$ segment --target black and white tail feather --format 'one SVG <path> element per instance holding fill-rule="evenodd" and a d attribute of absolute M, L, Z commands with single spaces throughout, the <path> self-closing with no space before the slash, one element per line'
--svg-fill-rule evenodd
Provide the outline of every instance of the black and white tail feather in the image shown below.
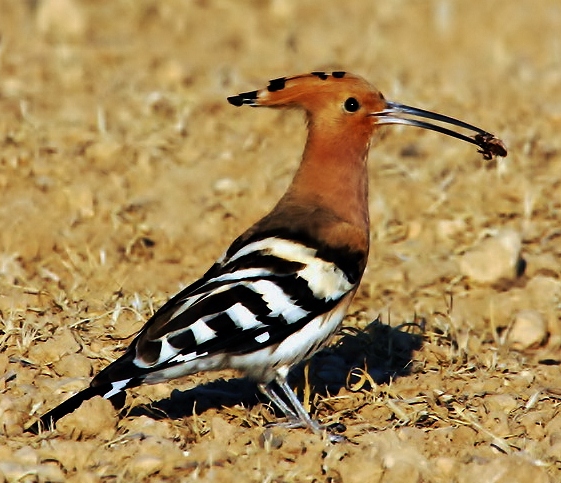
<path fill-rule="evenodd" d="M 364 254 L 354 253 L 346 247 L 336 249 L 320 245 L 303 233 L 274 231 L 239 237 L 203 277 L 173 297 L 152 316 L 124 354 L 95 377 L 90 386 L 41 417 L 29 430 L 35 432 L 52 427 L 57 420 L 76 409 L 83 401 L 99 395 L 121 405 L 124 401 L 124 390 L 145 383 L 156 383 L 206 370 L 229 368 L 236 369 L 257 381 L 260 389 L 287 417 L 292 426 L 306 426 L 318 433 L 320 426 L 308 414 L 286 382 L 286 376 L 293 365 L 310 356 L 328 342 L 341 323 L 362 275 Z M 280 398 L 269 384 L 275 380 L 288 400 L 288 404 Z"/>

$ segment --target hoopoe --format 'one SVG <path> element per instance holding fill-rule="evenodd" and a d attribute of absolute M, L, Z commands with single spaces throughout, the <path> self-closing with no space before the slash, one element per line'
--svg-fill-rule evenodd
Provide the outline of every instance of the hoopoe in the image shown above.
<path fill-rule="evenodd" d="M 381 93 L 362 78 L 342 71 L 329 73 L 319 72 L 271 80 L 266 88 L 229 97 L 228 101 L 235 106 L 298 107 L 307 114 L 308 136 L 301 162 L 290 186 L 272 211 L 236 239 L 221 257 L 203 276 L 169 300 L 150 318 L 123 355 L 95 376 L 88 387 L 45 414 L 28 429 L 35 432 L 52 427 L 57 420 L 76 409 L 84 401 L 98 395 L 111 400 L 116 405 L 124 404 L 124 390 L 145 383 L 157 383 L 203 371 L 231 368 L 255 380 L 261 392 L 285 414 L 291 427 L 306 427 L 319 434 L 322 430 L 320 424 L 311 418 L 287 382 L 290 369 L 325 346 L 339 327 L 356 292 L 366 265 L 369 242 L 368 181 L 366 161 L 373 133 L 384 124 L 404 124 L 437 131 L 477 145 L 486 159 L 494 155 L 507 156 L 502 142 L 486 131 L 449 117 L 385 100 Z M 413 117 L 431 119 L 472 132 L 470 136 Z"/>

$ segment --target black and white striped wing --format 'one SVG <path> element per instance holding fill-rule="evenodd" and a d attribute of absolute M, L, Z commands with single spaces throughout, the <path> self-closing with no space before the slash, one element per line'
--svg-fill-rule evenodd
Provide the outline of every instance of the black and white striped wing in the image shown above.
<path fill-rule="evenodd" d="M 251 241 L 238 247 L 234 244 L 223 258 L 209 270 L 203 278 L 178 294 L 162 307 L 148 322 L 124 356 L 99 374 L 94 384 L 134 378 L 155 382 L 204 370 L 241 366 L 232 362 L 252 353 L 264 352 L 263 358 L 254 360 L 258 364 L 268 364 L 267 356 L 272 354 L 277 346 L 311 322 L 320 326 L 326 321 L 334 327 L 323 333 L 320 329 L 318 337 L 327 338 L 338 327 L 360 277 L 359 258 L 354 254 L 339 253 L 322 256 L 322 250 L 294 240 L 271 236 Z M 300 347 L 293 347 L 296 353 L 320 341 L 310 340 Z M 306 354 L 294 354 L 292 362 L 300 361 Z M 348 300 L 342 310 L 337 306 Z"/>

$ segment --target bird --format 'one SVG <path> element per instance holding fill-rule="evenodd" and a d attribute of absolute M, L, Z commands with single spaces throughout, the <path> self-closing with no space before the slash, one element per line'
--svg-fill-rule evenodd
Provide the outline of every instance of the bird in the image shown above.
<path fill-rule="evenodd" d="M 340 327 L 358 287 L 365 269 L 369 250 L 369 229 L 367 160 L 373 135 L 384 124 L 403 124 L 436 131 L 476 145 L 486 159 L 507 154 L 503 141 L 484 130 L 450 117 L 386 100 L 383 94 L 362 77 L 343 71 L 315 72 L 270 80 L 266 87 L 226 98 L 232 106 L 295 108 L 305 111 L 308 135 L 301 161 L 287 190 L 270 212 L 241 234 L 203 276 L 176 294 L 151 316 L 123 354 L 95 376 L 88 387 L 45 414 L 26 430 L 36 433 L 54 428 L 56 421 L 78 408 L 83 401 L 98 396 L 108 399 L 118 408 L 124 405 L 125 390 L 144 384 L 158 383 L 208 370 L 233 369 L 255 381 L 259 390 L 285 415 L 287 426 L 307 428 L 317 434 L 329 434 L 332 441 L 340 440 L 309 415 L 286 379 L 291 369 L 324 347 Z M 450 128 L 417 118 L 429 119 L 456 128 Z"/>

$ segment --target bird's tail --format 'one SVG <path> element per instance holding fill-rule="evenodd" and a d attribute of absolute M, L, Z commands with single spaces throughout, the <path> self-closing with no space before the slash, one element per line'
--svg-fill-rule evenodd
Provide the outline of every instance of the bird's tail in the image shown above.
<path fill-rule="evenodd" d="M 52 429 L 58 420 L 77 409 L 82 403 L 96 396 L 101 396 L 110 400 L 113 405 L 116 409 L 121 409 L 124 405 L 126 395 L 124 391 L 129 386 L 130 380 L 91 386 L 81 391 L 43 415 L 34 423 L 25 429 L 26 432 L 30 432 L 34 434 L 38 434 L 42 431 Z"/>

